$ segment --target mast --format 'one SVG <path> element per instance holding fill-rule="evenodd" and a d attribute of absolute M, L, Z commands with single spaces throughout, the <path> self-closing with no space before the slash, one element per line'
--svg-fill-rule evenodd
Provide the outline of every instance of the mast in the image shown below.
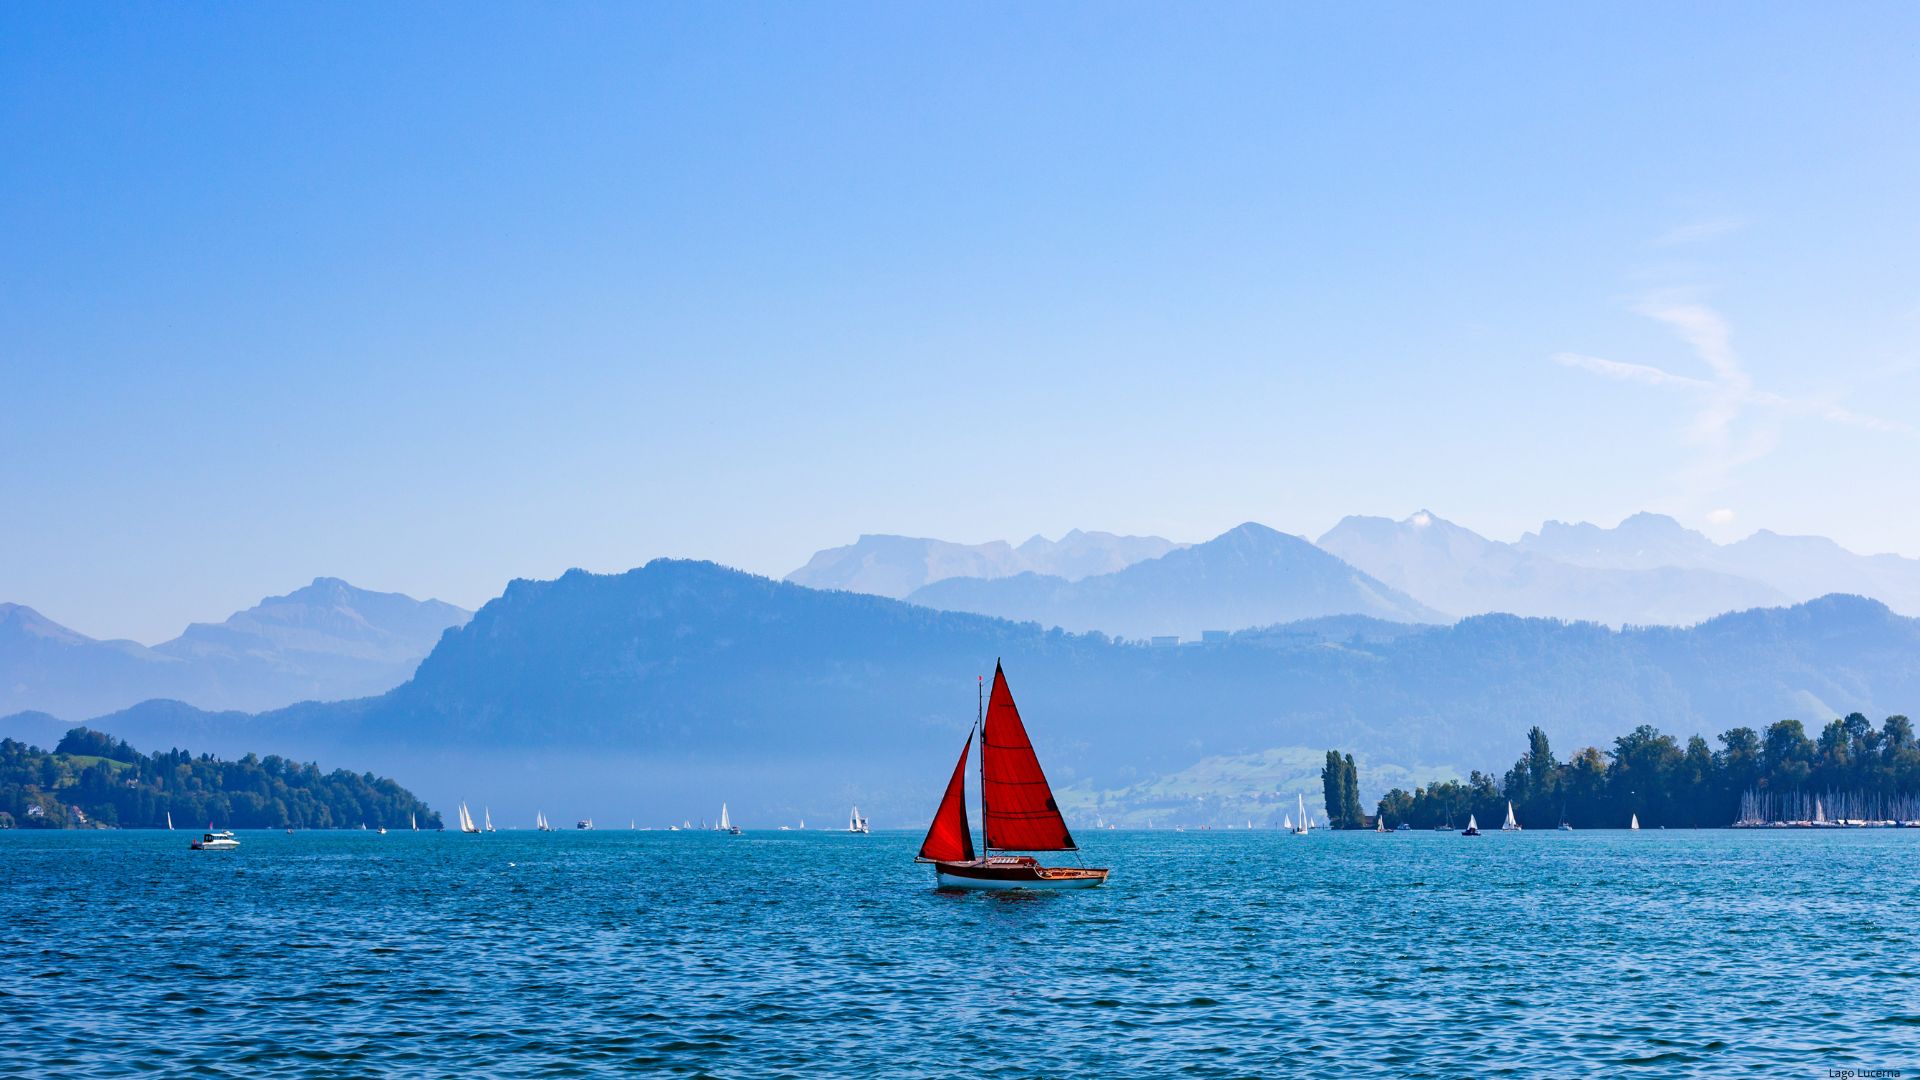
<path fill-rule="evenodd" d="M 982 859 L 990 857 L 992 849 L 988 831 L 986 770 L 986 742 L 984 730 L 984 676 L 977 674 L 977 707 L 976 730 L 982 747 L 979 761 L 982 834 Z M 998 657 L 995 664 L 998 668 Z"/>

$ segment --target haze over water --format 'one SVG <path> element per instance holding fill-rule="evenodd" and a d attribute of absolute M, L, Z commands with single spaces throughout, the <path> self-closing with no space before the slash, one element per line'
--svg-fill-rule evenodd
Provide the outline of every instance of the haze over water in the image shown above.
<path fill-rule="evenodd" d="M 492 834 L 244 833 L 237 853 L 188 853 L 188 833 L 0 832 L 1 1062 L 37 1061 L 48 1074 L 103 1077 L 140 1069 L 258 1077 L 392 1073 L 530 1076 L 622 1069 L 722 1076 L 808 1075 L 830 1064 L 839 1073 L 1229 1077 L 1300 1070 L 1408 1076 L 1703 1075 L 1755 1070 L 1816 1077 L 1831 1069 L 1920 1067 L 1920 917 L 1916 830 L 1806 833 L 1542 831 L 1468 839 L 1448 834 L 1100 833 L 1082 838 L 1088 863 L 1116 868 L 1111 886 L 1077 895 L 940 894 L 911 859 L 918 834 L 573 832 Z"/>

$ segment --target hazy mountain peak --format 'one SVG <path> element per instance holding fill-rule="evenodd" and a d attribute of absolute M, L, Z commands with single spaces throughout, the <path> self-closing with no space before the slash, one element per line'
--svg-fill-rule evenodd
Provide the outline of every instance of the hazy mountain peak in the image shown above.
<path fill-rule="evenodd" d="M 65 628 L 20 605 L 0 604 L 0 707 L 36 708 L 78 719 L 152 698 L 176 698 L 208 709 L 273 708 L 308 699 L 339 699 L 383 692 L 403 682 L 448 627 L 463 624 L 470 613 L 449 604 L 359 589 L 338 578 L 322 577 L 288 594 L 269 597 L 217 624 L 193 623 L 178 638 L 151 648 L 128 641 L 97 641 Z"/>
<path fill-rule="evenodd" d="M 788 582 L 815 588 L 854 591 L 900 599 L 926 584 L 949 578 L 999 579 L 1029 572 L 1075 580 L 1120 569 L 1144 559 L 1155 558 L 1181 546 L 1161 538 L 1084 531 L 1075 528 L 1055 542 L 1037 534 L 1015 547 L 1002 540 L 970 545 L 929 538 L 864 533 L 855 544 L 819 551 L 802 567 L 786 576 Z"/>
<path fill-rule="evenodd" d="M 1094 630 L 1131 637 L 1170 635 L 1196 638 L 1203 630 L 1233 630 L 1326 615 L 1360 614 L 1404 622 L 1444 621 L 1446 617 L 1361 572 L 1303 539 L 1249 520 L 1209 540 L 1077 582 L 1033 573 L 993 580 L 951 579 L 927 585 L 908 596 L 911 602 L 945 610 L 973 612 L 1078 631 Z"/>
<path fill-rule="evenodd" d="M 0 602 L 0 636 L 30 636 L 37 639 L 68 644 L 90 643 L 94 640 L 53 621 L 32 608 L 24 605 Z"/>

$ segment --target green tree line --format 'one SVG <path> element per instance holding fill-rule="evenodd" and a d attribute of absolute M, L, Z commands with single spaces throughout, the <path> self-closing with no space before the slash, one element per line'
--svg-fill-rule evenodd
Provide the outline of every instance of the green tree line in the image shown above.
<path fill-rule="evenodd" d="M 0 740 L 0 825 L 35 828 L 70 828 L 84 825 L 137 828 L 165 827 L 169 812 L 178 828 L 291 828 L 405 827 L 415 815 L 421 828 L 439 828 L 440 817 L 394 780 L 342 770 L 323 772 L 314 764 L 250 754 L 234 762 L 174 749 L 145 755 L 112 736 L 82 727 L 71 730 L 51 753 L 11 739 Z"/>
<path fill-rule="evenodd" d="M 1858 800 L 1892 801 L 1920 796 L 1920 752 L 1910 720 L 1902 714 L 1886 718 L 1878 729 L 1862 714 L 1854 713 L 1825 725 L 1817 738 L 1809 738 L 1799 720 L 1781 720 L 1761 732 L 1741 726 L 1718 735 L 1715 747 L 1697 734 L 1683 743 L 1647 724 L 1615 740 L 1611 752 L 1588 746 L 1564 762 L 1555 758 L 1543 729 L 1530 729 L 1527 750 L 1501 778 L 1474 770 L 1466 782 L 1446 781 L 1409 792 L 1396 788 L 1380 800 L 1376 812 L 1391 826 L 1404 822 L 1418 828 L 1464 824 L 1472 814 L 1484 828 L 1499 826 L 1510 800 L 1524 828 L 1553 828 L 1563 821 L 1576 828 L 1623 827 L 1636 814 L 1644 827 L 1722 827 L 1737 821 L 1746 792 L 1780 795 L 1836 793 Z"/>

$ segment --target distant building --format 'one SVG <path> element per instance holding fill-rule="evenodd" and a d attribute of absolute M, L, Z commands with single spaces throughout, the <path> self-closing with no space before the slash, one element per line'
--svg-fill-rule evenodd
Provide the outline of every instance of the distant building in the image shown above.
<path fill-rule="evenodd" d="M 1203 644 L 1214 645 L 1225 644 L 1229 641 L 1230 632 L 1223 630 L 1204 630 L 1201 634 L 1201 640 Z"/>
<path fill-rule="evenodd" d="M 1175 636 L 1153 636 L 1150 640 L 1152 647 L 1175 647 L 1179 645 L 1180 639 L 1176 634 Z"/>

